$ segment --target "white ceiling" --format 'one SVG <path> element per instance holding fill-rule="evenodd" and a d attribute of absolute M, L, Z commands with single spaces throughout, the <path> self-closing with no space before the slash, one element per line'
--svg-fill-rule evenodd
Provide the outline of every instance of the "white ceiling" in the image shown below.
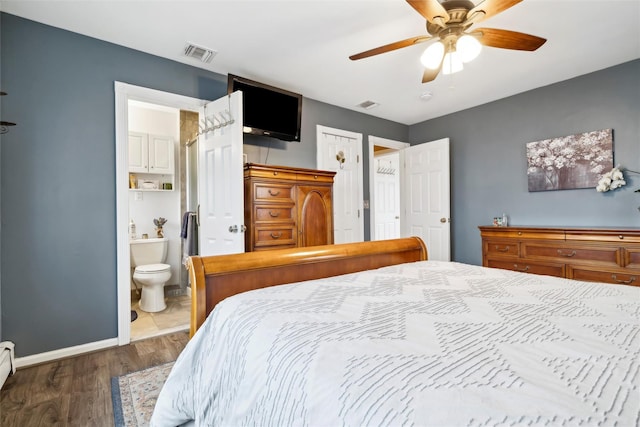
<path fill-rule="evenodd" d="M 524 52 L 484 47 L 479 58 L 466 65 L 462 72 L 448 76 L 439 75 L 434 82 L 421 84 L 422 69 L 418 58 L 429 43 L 413 46 L 358 61 L 349 61 L 348 56 L 375 47 L 426 33 L 424 19 L 404 0 L 302 0 L 164 1 L 136 0 L 102 1 L 98 0 L 66 1 L 1 0 L 0 9 L 5 12 L 222 74 L 232 73 L 299 93 L 306 97 L 409 125 L 635 59 L 640 58 L 640 0 L 526 0 L 474 26 L 498 28 L 533 34 L 548 39 L 547 43 L 535 52 Z M 181 54 L 188 41 L 218 51 L 211 64 L 205 64 Z M 381 105 L 365 111 L 356 105 L 369 99 Z M 429 102 L 419 98 L 425 91 L 433 94 Z"/>

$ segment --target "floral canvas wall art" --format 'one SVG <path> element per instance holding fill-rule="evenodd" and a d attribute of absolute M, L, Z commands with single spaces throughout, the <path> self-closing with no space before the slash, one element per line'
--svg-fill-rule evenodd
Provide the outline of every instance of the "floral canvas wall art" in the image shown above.
<path fill-rule="evenodd" d="M 526 147 L 528 166 L 527 172 L 528 180 L 528 188 L 529 192 L 552 190 L 558 190 L 596 187 L 601 176 L 613 167 L 613 129 L 604 129 L 595 131 L 527 143 Z"/>

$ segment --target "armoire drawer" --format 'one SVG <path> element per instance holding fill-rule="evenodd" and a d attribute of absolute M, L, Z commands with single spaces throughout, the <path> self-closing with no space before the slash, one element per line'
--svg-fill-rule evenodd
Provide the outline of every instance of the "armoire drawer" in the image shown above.
<path fill-rule="evenodd" d="M 255 205 L 255 222 L 293 222 L 293 213 L 295 206 L 293 205 L 284 207 L 276 205 Z"/>
<path fill-rule="evenodd" d="M 286 225 L 282 226 L 255 226 L 255 247 L 277 246 L 290 245 L 296 245 L 297 241 L 297 237 L 295 228 L 293 225 L 289 226 Z"/>
<path fill-rule="evenodd" d="M 591 263 L 613 266 L 619 266 L 621 262 L 621 253 L 618 247 L 580 245 L 554 244 L 522 242 L 522 256 L 530 259 L 534 258 L 551 259 L 561 262 L 589 261 Z"/>
<path fill-rule="evenodd" d="M 488 267 L 497 268 L 528 273 L 561 277 L 565 277 L 565 264 L 545 263 L 537 263 L 526 260 L 517 260 L 513 261 L 507 260 L 500 260 L 490 259 L 486 262 Z"/>
<path fill-rule="evenodd" d="M 260 182 L 258 183 L 254 183 L 254 202 L 261 202 L 267 201 L 272 202 L 281 202 L 292 203 L 294 202 L 293 193 L 293 184 L 286 184 L 266 183 Z"/>

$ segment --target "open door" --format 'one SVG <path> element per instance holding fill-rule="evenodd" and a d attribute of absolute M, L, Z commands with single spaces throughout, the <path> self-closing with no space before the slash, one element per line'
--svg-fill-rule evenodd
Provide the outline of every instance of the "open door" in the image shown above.
<path fill-rule="evenodd" d="M 422 238 L 427 246 L 429 260 L 450 261 L 450 186 L 449 139 L 445 138 L 440 140 L 414 145 L 402 150 L 404 158 L 404 181 L 402 198 L 404 206 L 404 211 L 402 219 L 402 237 L 417 236 Z"/>
<path fill-rule="evenodd" d="M 243 171 L 242 92 L 236 92 L 207 104 L 200 110 L 200 120 L 201 134 L 198 140 L 198 216 L 199 231 L 198 235 L 199 247 L 199 255 L 203 256 L 244 252 L 244 229 Z"/>

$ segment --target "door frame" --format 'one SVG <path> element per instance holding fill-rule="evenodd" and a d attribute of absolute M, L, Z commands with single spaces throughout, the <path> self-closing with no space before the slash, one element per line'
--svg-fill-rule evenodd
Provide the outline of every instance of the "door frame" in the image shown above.
<path fill-rule="evenodd" d="M 116 265 L 117 294 L 118 345 L 125 345 L 130 343 L 131 333 L 131 273 L 129 237 L 128 229 L 129 217 L 129 187 L 128 154 L 128 100 L 133 100 L 185 110 L 198 112 L 208 101 L 156 90 L 115 81 L 114 85 L 115 97 L 115 131 L 116 189 Z"/>
<path fill-rule="evenodd" d="M 372 240 L 375 233 L 375 183 L 376 169 L 374 166 L 374 146 L 381 146 L 389 149 L 390 150 L 398 151 L 410 146 L 409 143 L 368 135 L 368 159 L 369 181 L 369 202 L 370 224 L 370 240 Z M 404 200 L 402 191 L 404 175 L 403 167 L 401 161 L 400 170 L 400 192 L 401 202 Z"/>

